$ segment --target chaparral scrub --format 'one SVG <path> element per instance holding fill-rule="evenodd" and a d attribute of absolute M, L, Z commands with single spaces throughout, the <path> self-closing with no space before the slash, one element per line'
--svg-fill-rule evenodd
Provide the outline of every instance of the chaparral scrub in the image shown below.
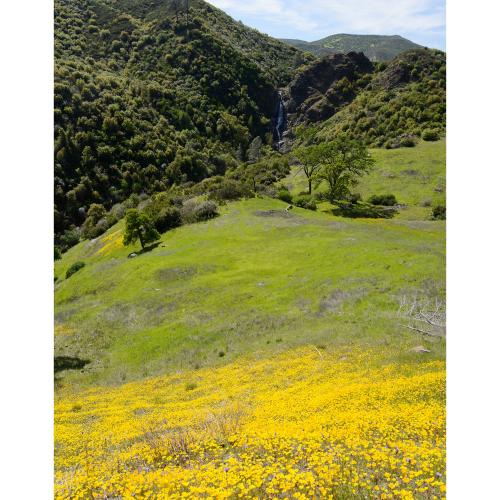
<path fill-rule="evenodd" d="M 286 498 L 293 499 L 330 498 L 432 499 L 445 497 L 445 365 L 443 361 L 405 361 L 395 364 L 384 364 L 376 351 L 364 352 L 355 350 L 332 353 L 305 347 L 270 359 L 257 361 L 248 359 L 214 369 L 205 369 L 131 383 L 115 388 L 95 388 L 76 395 L 58 397 L 55 412 L 56 451 L 56 498 L 159 498 Z"/>

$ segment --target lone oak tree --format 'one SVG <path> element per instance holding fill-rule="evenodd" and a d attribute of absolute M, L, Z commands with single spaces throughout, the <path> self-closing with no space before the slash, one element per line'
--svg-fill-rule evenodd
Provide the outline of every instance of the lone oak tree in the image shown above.
<path fill-rule="evenodd" d="M 152 219 L 147 214 L 139 212 L 135 208 L 127 211 L 125 222 L 124 244 L 128 245 L 135 242 L 138 239 L 143 250 L 146 244 L 157 240 L 161 237 L 155 228 Z"/>
<path fill-rule="evenodd" d="M 294 151 L 294 154 L 301 164 L 301 167 L 308 181 L 309 194 L 312 194 L 312 182 L 317 172 L 321 167 L 321 162 L 323 158 L 322 153 L 321 145 L 314 145 L 306 147 L 301 147 Z"/>
<path fill-rule="evenodd" d="M 328 186 L 328 197 L 331 202 L 345 198 L 350 192 L 350 188 L 358 182 L 357 178 L 367 172 L 372 168 L 374 161 L 368 152 L 365 146 L 356 141 L 348 139 L 344 134 L 332 141 L 298 149 L 295 153 L 297 157 L 303 164 L 302 168 L 308 179 L 310 194 L 313 179 L 320 181 L 325 180 Z"/>

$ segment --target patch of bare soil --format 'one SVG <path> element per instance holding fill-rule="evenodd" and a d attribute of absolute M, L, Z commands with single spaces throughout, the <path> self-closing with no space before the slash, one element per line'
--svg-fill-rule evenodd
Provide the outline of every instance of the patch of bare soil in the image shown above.
<path fill-rule="evenodd" d="M 320 301 L 318 314 L 322 315 L 326 313 L 338 312 L 342 306 L 345 302 L 355 300 L 365 295 L 366 291 L 362 289 L 356 290 L 347 290 L 336 289 L 331 292 L 327 297 Z"/>
<path fill-rule="evenodd" d="M 176 267 L 161 269 L 156 272 L 156 277 L 161 281 L 169 281 L 190 279 L 197 274 L 198 270 L 196 266 L 186 266 L 184 267 Z"/>

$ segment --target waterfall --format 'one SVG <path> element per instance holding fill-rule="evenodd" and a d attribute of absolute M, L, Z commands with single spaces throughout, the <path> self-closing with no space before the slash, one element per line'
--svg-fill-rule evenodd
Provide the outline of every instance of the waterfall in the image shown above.
<path fill-rule="evenodd" d="M 282 140 L 282 134 L 284 130 L 285 126 L 285 110 L 282 96 L 281 92 L 278 92 L 279 100 L 277 112 L 276 125 L 275 129 L 277 134 L 278 140 L 278 147 Z"/>

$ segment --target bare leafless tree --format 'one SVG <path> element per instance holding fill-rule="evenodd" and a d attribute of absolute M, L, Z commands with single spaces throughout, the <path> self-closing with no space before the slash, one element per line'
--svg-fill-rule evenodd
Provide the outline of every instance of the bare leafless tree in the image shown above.
<path fill-rule="evenodd" d="M 445 302 L 438 297 L 430 298 L 416 295 L 409 297 L 405 295 L 400 299 L 400 304 L 398 316 L 406 321 L 401 326 L 426 336 L 440 338 L 446 336 L 446 309 Z"/>

